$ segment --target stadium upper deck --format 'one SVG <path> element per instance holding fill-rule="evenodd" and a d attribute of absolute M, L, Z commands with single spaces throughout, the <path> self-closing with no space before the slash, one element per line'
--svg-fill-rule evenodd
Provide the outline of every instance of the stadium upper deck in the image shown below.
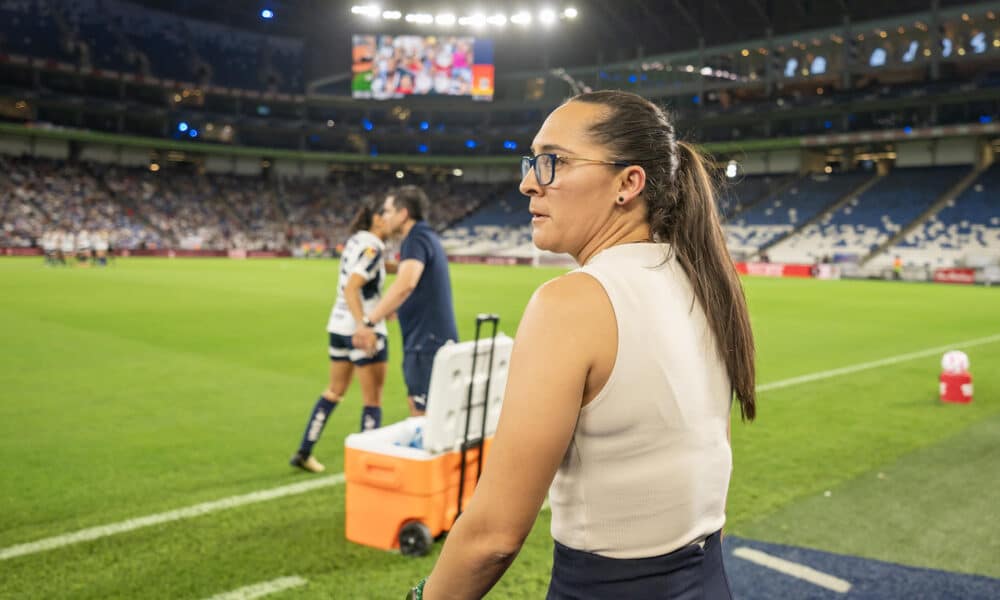
<path fill-rule="evenodd" d="M 700 142 L 714 142 L 986 122 L 999 118 L 1000 3 L 910 2 L 841 3 L 842 8 L 804 7 L 801 2 L 771 2 L 772 14 L 752 8 L 759 3 L 712 2 L 694 11 L 684 1 L 641 19 L 641 3 L 621 3 L 622 14 L 612 19 L 597 6 L 581 5 L 580 27 L 546 37 L 513 31 L 496 34 L 497 85 L 493 104 L 442 98 L 408 98 L 403 101 L 361 101 L 350 98 L 349 34 L 353 31 L 401 31 L 435 33 L 434 29 L 353 20 L 343 5 L 338 22 L 329 24 L 325 42 L 340 44 L 340 51 L 326 51 L 306 28 L 298 38 L 244 30 L 183 15 L 187 2 L 176 3 L 176 12 L 166 12 L 119 0 L 76 0 L 70 3 L 6 0 L 0 8 L 0 119 L 182 141 L 196 150 L 207 143 L 364 155 L 505 156 L 521 154 L 547 111 L 573 93 L 587 89 L 622 88 L 662 100 L 676 112 L 682 131 Z M 563 57 L 564 46 L 579 46 L 601 17 L 612 37 L 631 24 L 636 31 L 627 44 L 612 45 L 607 31 L 585 44 L 604 48 L 601 61 L 581 50 Z M 657 54 L 656 49 L 679 48 L 655 41 L 670 32 L 686 50 Z M 203 11 L 220 19 L 234 8 L 222 8 Z M 534 52 L 534 62 L 518 52 Z"/>

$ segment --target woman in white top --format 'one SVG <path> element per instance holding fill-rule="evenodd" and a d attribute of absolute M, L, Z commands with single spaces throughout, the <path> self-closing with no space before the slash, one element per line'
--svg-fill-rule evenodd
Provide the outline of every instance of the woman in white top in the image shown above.
<path fill-rule="evenodd" d="M 291 465 L 316 474 L 326 469 L 312 454 L 313 446 L 317 443 L 329 417 L 344 396 L 356 372 L 360 381 L 363 404 L 360 427 L 362 431 L 378 428 L 381 424 L 381 403 L 388 356 L 387 331 L 384 320 L 375 325 L 376 345 L 373 354 L 353 346 L 352 337 L 359 324 L 365 323 L 364 315 L 371 311 L 380 299 L 386 278 L 384 241 L 388 236 L 389 231 L 373 199 L 366 199 L 351 224 L 352 235 L 347 242 L 341 255 L 337 297 L 331 311 L 327 326 L 329 340 L 330 382 L 316 402 L 308 421 L 298 450 L 289 461 Z"/>
<path fill-rule="evenodd" d="M 531 157 L 523 158 L 521 192 L 530 197 L 533 241 L 541 249 L 571 254 L 582 268 L 540 286 L 528 304 L 517 333 L 499 426 L 482 478 L 468 508 L 452 529 L 433 572 L 410 593 L 430 600 L 480 598 L 495 584 L 516 556 L 549 493 L 555 551 L 548 598 L 731 598 L 722 562 L 721 535 L 732 463 L 729 441 L 730 406 L 735 396 L 744 419 L 755 418 L 753 342 L 743 290 L 726 248 L 711 183 L 701 155 L 675 138 L 674 126 L 660 108 L 631 92 L 605 91 L 579 95 L 551 113 L 534 139 Z"/>

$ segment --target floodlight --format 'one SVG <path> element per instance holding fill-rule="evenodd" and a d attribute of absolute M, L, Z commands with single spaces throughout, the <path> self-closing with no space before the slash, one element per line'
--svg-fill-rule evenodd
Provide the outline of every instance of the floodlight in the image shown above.
<path fill-rule="evenodd" d="M 373 18 L 378 17 L 380 13 L 379 7 L 373 4 L 367 4 L 363 5 L 358 5 L 352 6 L 351 13 Z"/>
<path fill-rule="evenodd" d="M 433 15 L 425 13 L 410 13 L 405 16 L 405 21 L 416 24 L 430 24 L 434 22 L 434 18 Z"/>
<path fill-rule="evenodd" d="M 510 21 L 515 24 L 522 25 L 530 25 L 532 21 L 532 17 L 530 13 L 524 12 L 518 12 L 510 17 Z"/>

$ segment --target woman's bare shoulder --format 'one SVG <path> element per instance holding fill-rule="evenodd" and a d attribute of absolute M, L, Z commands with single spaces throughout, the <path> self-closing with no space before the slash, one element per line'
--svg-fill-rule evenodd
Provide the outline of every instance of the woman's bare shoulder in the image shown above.
<path fill-rule="evenodd" d="M 580 324 L 579 319 L 598 319 L 604 316 L 613 318 L 613 311 L 608 296 L 601 283 L 594 277 L 584 272 L 576 271 L 546 282 L 537 289 L 529 302 L 526 312 L 544 316 L 545 320 L 560 323 Z"/>

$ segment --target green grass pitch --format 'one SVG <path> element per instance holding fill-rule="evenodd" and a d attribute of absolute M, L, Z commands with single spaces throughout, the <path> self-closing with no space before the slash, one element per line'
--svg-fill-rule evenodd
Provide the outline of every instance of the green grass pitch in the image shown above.
<path fill-rule="evenodd" d="M 0 271 L 0 550 L 40 539 L 311 479 L 286 465 L 327 376 L 325 323 L 335 290 L 337 270 L 334 261 L 122 260 L 108 269 L 48 269 L 35 259 L 2 259 Z M 938 355 L 760 393 L 758 423 L 733 425 L 734 467 L 727 532 L 914 565 L 1000 577 L 1000 511 L 995 500 L 1000 493 L 1000 340 L 969 347 L 976 400 L 966 407 L 937 402 Z M 282 598 L 401 598 L 408 586 L 430 571 L 436 553 L 417 560 L 354 545 L 344 541 L 343 485 L 0 561 L 0 598 L 202 598 L 281 577 L 300 576 L 309 584 L 281 593 Z M 760 385 L 1000 333 L 1000 289 L 875 282 L 745 279 L 758 347 Z M 461 336 L 470 338 L 476 312 L 499 312 L 502 330 L 513 335 L 525 303 L 538 284 L 562 272 L 527 267 L 451 266 Z M 491 598 L 543 597 L 550 564 L 549 515 L 544 511 L 523 551 Z M 342 469 L 342 439 L 358 427 L 360 402 L 354 387 L 332 419 L 316 452 L 334 474 Z M 398 325 L 391 325 L 390 368 L 385 393 L 385 423 L 406 416 Z"/>

